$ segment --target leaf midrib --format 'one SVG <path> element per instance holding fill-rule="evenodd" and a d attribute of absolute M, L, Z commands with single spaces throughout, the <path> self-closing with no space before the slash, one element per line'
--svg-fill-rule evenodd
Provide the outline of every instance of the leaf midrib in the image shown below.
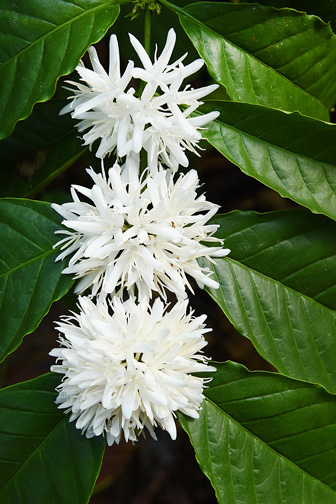
<path fill-rule="evenodd" d="M 267 242 L 267 244 L 253 253 L 248 252 L 247 255 L 234 259 L 241 263 L 258 271 L 253 266 L 249 266 L 249 262 L 265 252 L 271 249 L 291 242 L 291 240 L 301 237 L 305 238 L 312 233 L 314 234 L 322 229 L 326 232 L 333 231 L 326 228 L 322 228 L 313 227 L 300 232 L 293 230 L 289 233 L 281 237 L 280 241 Z M 252 224 L 243 221 L 239 226 L 228 234 L 225 234 L 216 232 L 215 235 L 226 241 L 231 238 L 241 241 L 241 236 L 243 236 L 246 231 L 252 231 L 258 234 L 258 229 L 263 226 L 273 225 L 280 221 L 280 226 L 284 226 L 283 221 L 285 214 L 281 215 L 277 211 L 278 215 L 275 220 L 261 220 Z M 287 286 L 287 282 L 293 277 L 298 274 L 301 276 L 304 269 L 309 268 L 318 264 L 322 261 L 327 261 L 332 260 L 336 263 L 336 253 L 333 254 L 325 252 L 322 256 L 316 256 L 312 261 L 311 258 L 303 265 L 292 270 L 284 276 L 284 274 L 277 280 Z M 231 214 L 231 217 L 237 212 L 237 218 L 239 219 L 239 212 L 234 211 L 226 214 L 219 214 L 210 220 L 216 224 L 220 224 L 222 218 Z M 330 286 L 314 295 L 314 299 L 333 287 L 331 284 Z M 255 215 L 262 215 L 262 214 L 255 212 Z M 305 210 L 304 213 L 309 214 Z M 287 212 L 286 210 L 282 212 Z"/>
<path fill-rule="evenodd" d="M 68 417 L 64 414 L 64 418 L 60 418 L 60 420 L 55 426 L 48 434 L 47 436 L 43 438 L 43 440 L 31 453 L 28 458 L 23 461 L 20 465 L 20 466 L 13 474 L 6 483 L 0 490 L 0 494 L 6 489 L 11 482 L 21 471 L 29 461 L 34 455 L 41 451 L 42 447 L 44 446 L 55 431 L 61 427 L 64 422 L 68 420 Z"/>
<path fill-rule="evenodd" d="M 230 265 L 230 262 L 245 270 L 250 275 L 252 273 L 259 277 L 261 277 L 277 285 L 280 289 L 294 293 L 299 299 L 301 303 L 303 299 L 313 302 L 323 310 L 330 312 L 330 316 L 336 321 L 336 312 L 328 307 L 322 304 L 310 297 L 297 291 L 291 287 L 284 285 L 280 282 L 262 273 L 256 271 L 252 268 L 250 268 L 235 260 L 227 257 L 221 260 L 227 261 Z M 327 377 L 331 385 L 331 390 L 327 389 L 325 385 L 319 384 L 330 393 L 334 393 L 331 391 L 334 389 L 333 384 L 330 380 L 329 373 L 324 364 L 318 351 L 316 352 Z M 285 369 L 285 365 L 279 353 L 278 347 L 274 344 L 273 347 L 280 359 L 281 364 Z M 237 328 L 237 323 L 232 317 L 230 313 L 226 314 L 226 315 L 232 324 Z M 213 299 L 218 303 L 218 297 L 216 298 L 217 292 L 216 294 L 212 291 L 208 290 L 208 292 Z M 211 265 L 211 268 L 217 281 L 219 280 L 215 269 L 215 265 Z M 225 298 L 221 288 L 219 288 L 220 293 L 223 304 L 226 305 Z M 315 383 L 307 379 L 308 383 Z M 254 345 L 255 345 L 255 341 L 251 340 Z M 253 331 L 251 328 L 251 332 L 253 336 Z M 297 345 L 296 339 L 294 344 Z M 249 336 L 248 339 L 252 339 Z M 304 370 L 305 366 L 303 366 Z"/>
<path fill-rule="evenodd" d="M 250 58 L 256 61 L 260 65 L 265 66 L 268 70 L 272 72 L 279 78 L 279 77 L 283 79 L 296 88 L 304 95 L 308 95 L 316 104 L 321 106 L 329 114 L 327 107 L 316 97 L 309 92 L 309 91 L 302 88 L 294 82 L 267 64 L 260 60 L 252 54 L 248 52 L 219 33 L 201 21 L 200 21 L 195 18 L 190 14 L 183 10 L 184 12 L 179 14 L 189 18 L 201 26 L 204 26 L 218 37 L 220 37 L 233 46 L 242 52 Z M 183 9 L 177 9 L 180 11 Z M 280 108 L 276 110 L 281 110 Z"/>
<path fill-rule="evenodd" d="M 233 259 L 229 257 L 225 257 L 224 259 L 235 264 L 244 269 L 249 273 L 252 272 L 256 275 L 264 278 L 278 285 L 283 289 L 287 289 L 297 295 L 310 301 L 315 303 L 325 310 L 331 312 L 332 316 L 336 318 L 336 312 L 330 308 L 320 303 L 314 299 L 298 291 L 293 288 L 288 286 L 273 278 L 265 274 L 245 265 L 237 260 Z"/>
<path fill-rule="evenodd" d="M 291 287 L 284 285 L 280 282 L 262 273 L 256 271 L 252 268 L 247 267 L 241 263 L 233 259 L 227 257 L 222 260 L 226 260 L 229 264 L 233 263 L 247 272 L 250 278 L 252 274 L 251 283 L 254 275 L 265 279 L 276 285 L 279 289 L 284 291 L 285 295 L 287 291 L 289 291 L 299 298 L 300 306 L 304 299 L 314 303 L 323 310 L 330 313 L 330 317 L 336 322 L 336 312 L 308 296 L 297 291 Z M 334 393 L 335 385 L 330 377 L 330 373 L 326 367 L 317 348 L 316 349 L 316 354 L 324 371 L 329 383 L 330 389 L 325 385 L 318 383 L 330 393 Z M 282 367 L 287 369 L 287 367 L 280 355 L 277 345 L 273 342 L 273 338 L 271 338 L 274 348 L 279 356 Z M 260 347 L 258 340 L 254 339 L 254 331 L 251 330 L 252 339 L 250 336 L 245 336 L 251 340 L 253 344 L 257 343 Z M 232 317 L 227 315 L 231 323 L 237 328 L 237 323 Z M 301 380 L 311 383 L 315 383 L 308 378 L 306 379 L 301 378 Z M 227 304 L 220 288 L 221 294 L 225 305 Z M 310 339 L 316 347 L 316 343 L 314 338 L 310 338 Z M 306 372 L 306 366 L 302 363 L 303 370 Z M 298 349 L 297 352 L 301 359 L 301 353 Z M 288 319 L 291 324 L 291 318 L 288 313 Z M 297 348 L 297 342 L 294 337 L 294 343 Z M 259 297 L 256 296 L 259 305 L 260 304 Z M 286 311 L 288 310 L 288 306 L 286 303 Z M 214 265 L 212 265 L 212 270 L 214 271 Z M 267 328 L 269 325 L 267 321 L 266 321 Z M 261 311 L 263 311 L 262 307 L 260 306 Z M 237 288 L 239 292 L 238 286 Z"/>
<path fill-rule="evenodd" d="M 25 52 L 30 50 L 36 45 L 43 41 L 48 37 L 53 35 L 57 31 L 62 28 L 72 24 L 86 14 L 91 13 L 110 6 L 116 6 L 120 4 L 113 2 L 112 3 L 105 0 L 105 4 L 100 6 L 85 10 L 81 7 L 76 4 L 75 5 L 83 10 L 83 12 L 75 17 L 73 17 L 66 21 L 65 23 L 58 25 L 53 29 L 37 39 L 32 43 L 28 44 L 25 48 L 13 56 L 2 64 L 0 68 L 0 73 L 4 67 L 12 62 L 12 60 L 16 60 L 22 56 Z M 49 22 L 48 20 L 44 19 L 44 21 Z M 13 11 L 15 14 L 17 12 Z M 74 5 L 73 3 L 70 5 Z M 52 24 L 55 26 L 53 22 Z M 22 15 L 22 13 L 19 14 Z"/>
<path fill-rule="evenodd" d="M 316 426 L 311 426 L 309 429 L 301 430 L 285 436 L 275 438 L 269 441 L 264 443 L 271 447 L 271 444 L 273 444 L 287 440 L 296 436 L 300 436 L 306 433 L 311 433 L 315 431 L 322 430 L 322 432 L 325 428 L 336 424 L 332 424 L 328 423 L 328 424 Z M 236 404 L 244 403 L 246 399 L 255 399 L 257 395 L 251 395 L 251 396 L 223 402 L 218 404 L 211 399 L 206 395 L 207 399 L 217 405 L 220 410 L 224 412 L 225 410 L 225 406 L 229 405 L 230 406 Z M 241 425 L 245 427 L 248 432 L 251 432 L 248 426 L 250 424 L 279 417 L 279 413 L 275 412 L 273 414 L 260 417 L 250 420 L 244 421 Z M 302 407 L 293 407 L 290 409 L 281 412 L 280 416 L 300 410 L 310 409 L 313 406 L 318 406 L 326 404 L 326 401 L 321 401 L 308 404 Z M 328 448 L 326 449 L 312 454 L 308 457 L 297 459 L 300 462 L 332 450 L 334 448 Z M 283 393 L 285 391 L 279 391 L 278 393 L 258 394 L 257 398 L 273 398 L 275 395 Z M 320 387 L 326 392 L 331 395 L 324 387 Z M 238 380 L 234 383 L 241 381 L 246 381 L 246 377 L 244 380 Z M 313 385 L 309 382 L 303 382 L 311 385 Z M 215 391 L 217 387 L 210 389 Z M 297 392 L 301 391 L 298 387 Z M 305 412 L 302 411 L 301 414 Z"/>
<path fill-rule="evenodd" d="M 274 143 L 268 140 L 263 140 L 257 136 L 240 129 L 235 125 L 222 121 L 224 120 L 215 119 L 214 122 L 219 126 L 223 125 L 224 128 L 231 128 L 236 132 L 241 135 L 246 136 L 255 141 L 257 141 L 263 144 L 271 146 L 278 150 L 283 152 L 311 162 L 318 163 L 334 170 L 336 169 L 336 165 L 333 165 L 328 162 L 322 161 L 318 159 L 306 156 L 301 153 L 296 152 L 287 148 Z M 285 113 L 279 109 L 275 109 L 264 105 L 259 105 L 251 104 L 247 102 L 236 102 L 240 104 L 253 105 L 256 107 L 262 107 L 269 110 L 275 110 L 280 112 Z M 304 117 L 325 123 L 325 122 L 318 119 L 311 118 L 300 113 L 296 111 L 292 112 L 292 114 L 298 113 Z M 205 139 L 211 143 L 206 136 Z M 207 103 L 211 103 L 210 99 Z M 229 100 L 221 100 L 224 102 Z M 306 183 L 304 187 L 307 187 Z"/>
<path fill-rule="evenodd" d="M 57 250 L 56 248 L 54 249 L 52 248 L 26 261 L 21 263 L 14 267 L 6 271 L 2 274 L 0 274 L 0 279 L 11 275 L 16 271 L 28 265 L 33 263 L 38 260 L 49 256 Z"/>
<path fill-rule="evenodd" d="M 211 404 L 211 406 L 215 409 L 221 414 L 227 417 L 229 421 L 230 421 L 237 425 L 240 429 L 244 430 L 247 434 L 270 450 L 277 455 L 277 457 L 281 458 L 286 461 L 286 463 L 293 466 L 304 474 L 309 478 L 316 481 L 320 485 L 326 487 L 330 492 L 334 492 L 336 497 L 335 490 L 320 480 L 313 476 L 297 465 L 292 461 L 285 456 L 281 454 L 264 441 L 259 437 L 250 431 L 246 428 L 237 420 L 224 411 L 214 402 L 207 397 L 203 400 Z M 212 460 L 211 465 L 212 467 Z"/>

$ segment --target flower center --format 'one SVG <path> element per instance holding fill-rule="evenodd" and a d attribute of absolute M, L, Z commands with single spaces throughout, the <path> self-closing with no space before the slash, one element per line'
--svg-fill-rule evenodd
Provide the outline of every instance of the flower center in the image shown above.
<path fill-rule="evenodd" d="M 133 353 L 133 358 L 138 362 L 143 363 L 144 361 L 142 360 L 143 356 L 143 353 L 141 352 L 136 352 L 138 353 Z M 120 363 L 127 369 L 128 366 L 127 359 L 122 359 Z"/>

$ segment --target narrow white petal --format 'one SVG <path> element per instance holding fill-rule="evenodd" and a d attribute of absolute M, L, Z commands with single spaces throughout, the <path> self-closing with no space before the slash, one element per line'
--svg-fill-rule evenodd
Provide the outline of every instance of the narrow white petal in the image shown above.
<path fill-rule="evenodd" d="M 141 43 L 131 34 L 129 34 L 130 41 L 132 45 L 139 57 L 142 63 L 146 70 L 150 70 L 152 67 L 152 63 L 147 53 Z"/>
<path fill-rule="evenodd" d="M 176 34 L 173 28 L 171 28 L 168 32 L 166 43 L 162 52 L 157 62 L 161 67 L 165 67 L 167 66 L 173 51 L 175 45 L 176 39 Z"/>
<path fill-rule="evenodd" d="M 114 79 L 115 80 L 120 78 L 120 65 L 119 48 L 117 39 L 116 35 L 112 34 L 110 38 L 109 47 L 109 77 L 113 83 Z"/>

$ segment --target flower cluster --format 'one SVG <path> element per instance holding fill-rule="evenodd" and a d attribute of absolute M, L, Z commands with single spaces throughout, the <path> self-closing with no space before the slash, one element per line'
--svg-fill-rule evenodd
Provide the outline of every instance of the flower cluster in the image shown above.
<path fill-rule="evenodd" d="M 218 113 L 214 112 L 194 117 L 188 117 L 201 105 L 199 100 L 216 89 L 218 85 L 212 85 L 194 90 L 188 86 L 180 89 L 185 78 L 198 71 L 204 63 L 201 58 L 186 66 L 182 62 L 185 56 L 168 65 L 177 38 L 173 29 L 168 32 L 167 41 L 161 55 L 152 63 L 147 53 L 136 38 L 130 34 L 130 40 L 144 68 L 135 67 L 133 61 L 129 61 L 125 71 L 121 76 L 118 42 L 115 34 L 110 37 L 110 51 L 109 72 L 107 73 L 100 63 L 95 49 L 91 46 L 89 54 L 93 70 L 85 68 L 82 64 L 77 67 L 77 71 L 85 84 L 69 81 L 75 87 L 73 99 L 61 112 L 71 112 L 72 117 L 80 121 L 77 125 L 79 132 L 90 130 L 83 135 L 84 143 L 91 146 L 95 140 L 100 139 L 100 144 L 96 156 L 102 159 L 115 150 L 119 158 L 132 154 L 138 155 L 142 148 L 147 152 L 149 169 L 157 171 L 159 157 L 168 167 L 177 169 L 179 165 L 188 166 L 189 162 L 185 154 L 185 149 L 196 152 L 195 148 L 202 136 L 198 129 L 217 117 Z M 141 80 L 146 84 L 140 96 L 136 96 L 134 88 L 129 85 L 133 78 Z"/>
<path fill-rule="evenodd" d="M 64 347 L 51 350 L 51 355 L 61 360 L 63 364 L 51 366 L 51 370 L 65 375 L 65 380 L 60 384 L 57 403 L 71 413 L 70 420 L 76 420 L 76 427 L 85 431 L 88 437 L 105 433 L 109 445 L 119 441 L 123 430 L 125 440 L 135 441 L 138 434 L 146 427 L 155 439 L 154 427 L 158 425 L 167 430 L 173 439 L 177 436 L 173 413 L 178 410 L 195 418 L 202 400 L 203 379 L 191 375 L 191 373 L 213 370 L 206 363 L 205 357 L 199 353 L 206 344 L 202 334 L 207 331 L 203 323 L 205 316 L 196 318 L 186 314 L 187 302 L 177 303 L 168 313 L 161 300 L 156 299 L 151 309 L 145 297 L 137 304 L 133 297 L 124 302 L 116 295 L 109 304 L 114 314 L 110 316 L 107 302 L 96 304 L 86 297 L 79 298 L 81 314 L 65 317 L 58 324 L 57 329 L 66 336 L 60 340 Z"/>
<path fill-rule="evenodd" d="M 144 428 L 155 438 L 154 427 L 159 426 L 175 438 L 176 430 L 174 418 L 177 410 L 196 419 L 203 399 L 203 389 L 206 379 L 193 376 L 195 372 L 213 371 L 202 354 L 205 344 L 205 316 L 195 317 L 188 311 L 187 290 L 192 291 L 191 278 L 200 286 L 218 287 L 209 268 L 200 266 L 197 259 L 223 257 L 231 251 L 222 247 L 223 241 L 213 236 L 217 226 L 207 222 L 219 208 L 198 192 L 200 184 L 195 170 L 177 174 L 178 166 L 189 166 L 185 150 L 194 151 L 201 137 L 199 129 L 217 116 L 217 112 L 190 118 L 200 104 L 199 100 L 215 89 L 216 85 L 194 90 L 188 85 L 181 89 L 183 81 L 203 65 L 202 59 L 183 66 L 183 57 L 169 64 L 176 38 L 174 30 L 170 30 L 162 54 L 152 62 L 140 43 L 130 34 L 130 40 L 143 66 L 138 69 L 131 60 L 121 76 L 118 44 L 115 36 L 111 35 L 109 73 L 104 70 L 93 47 L 89 49 L 92 71 L 81 64 L 76 68 L 84 83 L 72 83 L 77 88 L 71 101 L 61 112 L 71 112 L 72 117 L 80 121 L 77 126 L 80 132 L 87 131 L 83 137 L 85 144 L 91 145 L 95 140 L 101 139 L 96 155 L 100 159 L 111 153 L 116 153 L 115 163 L 106 171 L 102 162 L 101 173 L 96 173 L 91 167 L 87 171 L 93 182 L 91 188 L 73 185 L 71 189 L 72 202 L 51 206 L 62 216 L 64 228 L 58 232 L 65 236 L 55 246 L 61 248 L 57 260 L 68 258 L 68 266 L 62 271 L 79 279 L 74 292 L 82 294 L 89 290 L 89 295 L 78 297 L 79 313 L 63 317 L 56 327 L 60 333 L 60 347 L 51 351 L 57 362 L 50 369 L 64 376 L 58 388 L 57 404 L 71 414 L 70 420 L 89 437 L 104 434 L 109 445 L 120 441 L 122 434 L 125 440 L 135 441 Z M 176 298 L 176 303 L 168 311 L 166 294 L 170 291 Z M 147 167 L 140 172 L 140 152 L 147 152 Z M 140 95 L 129 84 L 138 78 L 143 82 Z"/>
<path fill-rule="evenodd" d="M 210 203 L 202 196 L 197 196 L 198 179 L 195 171 L 191 170 L 185 175 L 181 174 L 175 182 L 173 173 L 169 170 L 162 170 L 153 175 L 134 176 L 131 183 L 128 173 L 122 173 L 120 166 L 116 165 L 109 171 L 108 178 L 91 170 L 87 170 L 94 183 L 93 187 L 89 189 L 79 186 L 72 186 L 73 202 L 59 206 L 54 203 L 53 208 L 64 217 L 64 225 L 70 230 L 61 242 L 63 250 L 57 258 L 61 259 L 72 254 L 64 273 L 75 274 L 75 278 L 81 279 L 76 288 L 77 292 L 81 293 L 90 287 L 94 296 L 100 291 L 104 294 L 119 295 L 126 289 L 132 295 L 138 294 L 139 298 L 152 298 L 152 291 L 156 291 L 165 298 L 165 289 L 172 291 L 178 297 L 185 297 L 185 285 L 191 289 L 186 274 L 194 278 L 199 285 L 217 288 L 218 284 L 209 276 L 211 271 L 198 265 L 197 258 L 202 257 L 207 258 L 226 255 L 228 251 L 220 246 L 208 247 L 200 242 L 219 242 L 211 236 L 218 226 L 205 224 L 217 210 L 217 205 Z M 91 202 L 80 202 L 79 193 Z"/>

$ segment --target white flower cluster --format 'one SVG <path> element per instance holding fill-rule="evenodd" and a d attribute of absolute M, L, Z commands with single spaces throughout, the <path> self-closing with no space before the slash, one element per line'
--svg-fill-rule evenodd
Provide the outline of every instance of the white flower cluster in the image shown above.
<path fill-rule="evenodd" d="M 119 158 L 132 154 L 138 155 L 143 148 L 148 153 L 148 165 L 152 172 L 157 170 L 159 157 L 169 168 L 177 169 L 179 165 L 186 167 L 189 163 L 185 153 L 185 149 L 196 152 L 195 148 L 202 137 L 198 129 L 218 116 L 218 111 L 195 117 L 189 117 L 200 105 L 199 99 L 217 89 L 218 85 L 212 85 L 194 90 L 187 86 L 180 91 L 184 79 L 199 70 L 204 63 L 201 58 L 184 67 L 182 62 L 186 55 L 169 65 L 176 38 L 175 32 L 172 28 L 168 34 L 167 41 L 161 55 L 152 63 L 144 48 L 134 36 L 130 35 L 130 40 L 144 67 L 135 67 L 133 61 L 129 61 L 124 74 L 121 75 L 118 43 L 115 34 L 110 37 L 110 58 L 108 75 L 100 63 L 96 51 L 92 46 L 88 51 L 93 70 L 88 69 L 81 65 L 77 66 L 77 71 L 85 84 L 69 81 L 73 86 L 77 87 L 72 101 L 61 112 L 71 112 L 72 117 L 80 121 L 77 126 L 80 132 L 90 130 L 83 135 L 84 143 L 91 146 L 95 140 L 100 139 L 100 144 L 96 156 L 102 159 L 115 150 Z M 140 96 L 135 96 L 135 89 L 129 84 L 133 78 L 140 79 L 146 84 Z"/>
<path fill-rule="evenodd" d="M 102 158 L 114 151 L 118 159 L 109 170 L 96 173 L 91 167 L 87 171 L 93 182 L 92 187 L 75 186 L 71 187 L 72 202 L 52 206 L 63 218 L 64 229 L 57 232 L 66 236 L 55 245 L 60 247 L 59 261 L 69 256 L 68 266 L 62 271 L 80 279 L 74 291 L 81 294 L 88 290 L 90 295 L 78 297 L 79 314 L 65 315 L 57 325 L 61 345 L 49 353 L 57 359 L 51 370 L 64 375 L 58 390 L 57 404 L 71 414 L 70 420 L 89 437 L 104 434 L 109 445 L 119 442 L 123 433 L 125 440 L 135 441 L 144 428 L 155 438 L 154 427 L 159 426 L 175 438 L 177 433 L 174 418 L 177 410 L 196 419 L 203 399 L 204 378 L 195 377 L 192 373 L 213 370 L 201 352 L 206 343 L 203 334 L 209 330 L 204 327 L 205 316 L 195 318 L 188 310 L 186 288 L 192 291 L 190 277 L 200 286 L 219 287 L 208 268 L 199 266 L 197 259 L 223 257 L 231 251 L 222 248 L 223 242 L 213 236 L 218 226 L 207 223 L 219 208 L 197 193 L 199 181 L 195 170 L 177 174 L 178 165 L 189 166 L 185 150 L 194 151 L 201 136 L 198 129 L 217 116 L 216 112 L 196 117 L 189 117 L 201 103 L 197 101 L 217 87 L 211 86 L 194 90 L 188 85 L 180 91 L 184 79 L 202 67 L 202 59 L 184 67 L 182 58 L 169 64 L 175 42 L 175 31 L 170 29 L 163 52 L 152 62 L 140 43 L 131 35 L 130 40 L 144 67 L 138 69 L 131 60 L 121 76 L 118 43 L 114 34 L 110 40 L 110 66 L 108 75 L 101 65 L 94 48 L 89 49 L 92 71 L 80 64 L 76 69 L 84 83 L 73 83 L 77 88 L 70 104 L 61 111 L 79 120 L 78 131 L 90 130 L 82 137 L 90 147 L 95 140 L 101 139 L 96 156 Z M 141 79 L 143 83 L 141 96 L 129 85 L 132 79 Z M 140 174 L 140 151 L 147 153 L 147 168 Z M 176 304 L 167 311 L 167 290 L 176 296 Z"/>
<path fill-rule="evenodd" d="M 151 309 L 145 297 L 138 304 L 133 297 L 124 302 L 116 295 L 109 304 L 105 302 L 96 304 L 86 297 L 79 298 L 81 313 L 66 317 L 56 327 L 66 337 L 60 339 L 64 347 L 53 349 L 51 355 L 62 361 L 61 365 L 53 366 L 52 370 L 64 374 L 66 378 L 60 385 L 57 403 L 71 413 L 70 420 L 77 420 L 75 426 L 86 431 L 87 438 L 105 433 L 108 444 L 119 443 L 122 430 L 126 441 L 135 441 L 138 434 L 146 427 L 155 439 L 154 427 L 158 425 L 169 432 L 172 438 L 176 438 L 176 429 L 173 412 L 177 410 L 196 418 L 202 399 L 203 379 L 191 375 L 190 373 L 213 370 L 206 363 L 205 357 L 199 353 L 206 344 L 202 334 L 207 331 L 203 323 L 206 316 L 195 318 L 186 314 L 187 302 L 178 303 L 167 313 L 161 300 L 156 299 Z M 110 316 L 109 307 L 114 312 Z"/>

